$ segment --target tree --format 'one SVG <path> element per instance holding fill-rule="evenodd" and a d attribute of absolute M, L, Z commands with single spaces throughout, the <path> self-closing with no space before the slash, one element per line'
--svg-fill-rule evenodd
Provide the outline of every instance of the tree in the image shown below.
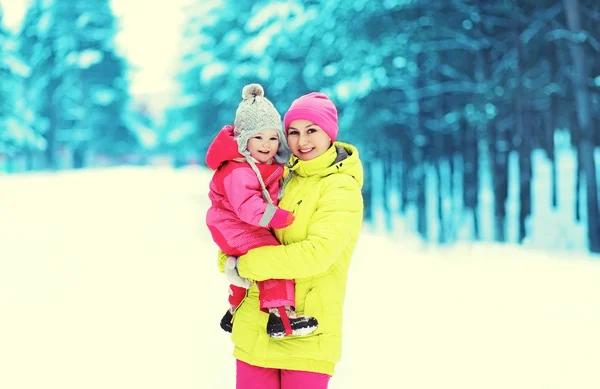
<path fill-rule="evenodd" d="M 29 75 L 30 69 L 21 59 L 18 50 L 18 42 L 15 36 L 2 26 L 2 12 L 0 8 L 0 155 L 3 155 L 3 159 L 8 159 L 9 168 L 11 168 L 12 161 L 15 156 L 23 151 L 28 157 L 28 168 L 32 168 L 32 161 L 31 154 L 45 147 L 45 143 L 31 126 L 30 113 L 24 94 L 23 81 Z"/>
<path fill-rule="evenodd" d="M 596 170 L 596 165 L 594 158 L 593 130 L 591 97 L 588 88 L 589 72 L 582 40 L 586 36 L 581 29 L 580 8 L 578 0 L 564 0 L 567 24 L 572 35 L 570 46 L 571 55 L 574 66 L 573 82 L 577 107 L 577 116 L 581 139 L 577 150 L 581 155 L 582 168 L 586 179 L 586 185 L 588 224 L 588 235 L 590 252 L 600 253 L 600 213 L 598 199 L 598 188 Z"/>
<path fill-rule="evenodd" d="M 128 98 L 128 87 L 125 75 L 125 61 L 117 55 L 114 46 L 116 24 L 108 0 L 79 1 L 59 0 L 47 1 L 35 0 L 27 11 L 20 34 L 20 53 L 32 70 L 25 82 L 25 93 L 35 119 L 33 125 L 36 131 L 44 136 L 46 143 L 46 156 L 48 168 L 58 168 L 56 154 L 58 149 L 66 148 L 72 151 L 74 167 L 83 167 L 89 151 L 123 153 L 135 146 L 136 141 L 125 121 Z"/>

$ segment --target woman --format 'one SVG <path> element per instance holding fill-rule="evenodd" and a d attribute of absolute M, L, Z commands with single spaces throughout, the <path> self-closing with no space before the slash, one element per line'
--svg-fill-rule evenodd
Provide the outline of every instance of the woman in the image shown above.
<path fill-rule="evenodd" d="M 258 288 L 253 285 L 235 315 L 232 338 L 235 345 L 234 356 L 237 360 L 237 389 L 263 388 L 267 389 L 326 388 L 335 366 L 341 357 L 342 331 L 342 315 L 349 264 L 362 227 L 363 209 L 362 188 L 363 172 L 357 149 L 351 145 L 336 141 L 338 130 L 337 108 L 325 94 L 312 92 L 294 101 L 284 117 L 284 122 L 288 143 L 293 155 L 288 173 L 283 183 L 283 194 L 278 206 L 295 214 L 295 222 L 288 227 L 274 232 L 281 245 L 255 248 L 236 260 L 221 254 L 219 262 L 221 271 L 226 272 L 230 281 L 236 278 L 257 281 L 272 279 L 296 279 L 296 311 L 300 314 L 315 317 L 319 322 L 319 328 L 314 333 L 304 337 L 289 336 L 279 339 L 270 338 L 264 330 L 269 315 L 259 310 Z"/>

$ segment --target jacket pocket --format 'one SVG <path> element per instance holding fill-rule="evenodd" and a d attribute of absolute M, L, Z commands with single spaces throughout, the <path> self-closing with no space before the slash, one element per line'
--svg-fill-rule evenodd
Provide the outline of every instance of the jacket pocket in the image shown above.
<path fill-rule="evenodd" d="M 315 318 L 319 323 L 318 329 L 310 335 L 318 335 L 322 333 L 322 329 L 323 311 L 323 302 L 318 288 L 312 288 L 307 294 L 304 303 L 303 310 L 299 313 L 307 316 L 311 316 Z"/>

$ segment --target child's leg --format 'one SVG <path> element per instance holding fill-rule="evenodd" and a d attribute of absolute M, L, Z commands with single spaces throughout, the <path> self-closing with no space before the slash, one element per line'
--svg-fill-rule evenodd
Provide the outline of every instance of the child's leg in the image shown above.
<path fill-rule="evenodd" d="M 229 302 L 230 304 L 233 308 L 233 310 L 239 306 L 245 297 L 246 295 L 247 289 L 233 285 L 229 285 Z"/>
<path fill-rule="evenodd" d="M 274 308 L 288 306 L 295 307 L 295 284 L 293 280 L 270 279 L 258 283 L 260 305 L 260 309 L 268 313 L 270 308 Z"/>
<path fill-rule="evenodd" d="M 227 332 L 232 332 L 233 320 L 233 315 L 236 309 L 242 302 L 246 295 L 246 289 L 233 285 L 229 285 L 229 299 L 230 307 L 222 318 L 220 325 L 223 330 Z"/>
<path fill-rule="evenodd" d="M 294 335 L 298 336 L 307 335 L 315 331 L 318 326 L 318 322 L 314 317 L 297 315 L 295 311 L 295 284 L 293 280 L 266 280 L 258 283 L 260 306 L 261 310 L 269 312 L 269 319 L 267 323 L 267 333 L 272 337 L 278 338 L 288 335 Z"/>
<path fill-rule="evenodd" d="M 281 370 L 281 389 L 304 389 L 308 388 L 313 389 L 327 389 L 329 381 L 331 377 L 326 374 L 302 371 L 286 370 Z"/>
<path fill-rule="evenodd" d="M 236 389 L 281 389 L 280 378 L 280 370 L 254 366 L 236 359 Z"/>

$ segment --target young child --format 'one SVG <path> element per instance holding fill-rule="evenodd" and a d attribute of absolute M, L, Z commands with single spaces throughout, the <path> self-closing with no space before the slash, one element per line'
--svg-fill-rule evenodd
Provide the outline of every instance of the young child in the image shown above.
<path fill-rule="evenodd" d="M 290 153 L 282 127 L 281 116 L 269 100 L 264 97 L 264 90 L 258 83 L 244 86 L 242 93 L 243 100 L 236 111 L 234 126 L 224 126 L 208 148 L 206 159 L 207 166 L 215 171 L 210 187 L 209 197 L 212 205 L 207 212 L 206 221 L 214 241 L 225 254 L 237 257 L 256 247 L 280 245 L 270 229 L 284 229 L 294 221 L 293 213 L 277 207 L 280 180 L 284 171 L 283 165 L 289 161 Z M 319 324 L 314 317 L 297 315 L 295 311 L 295 286 L 293 280 L 267 280 L 257 283 L 261 310 L 268 312 L 267 333 L 272 337 L 282 337 L 286 335 L 306 335 L 315 331 Z M 231 284 L 230 289 L 230 307 L 221 320 L 222 329 L 231 333 L 233 318 L 236 310 L 246 296 L 246 288 Z"/>

